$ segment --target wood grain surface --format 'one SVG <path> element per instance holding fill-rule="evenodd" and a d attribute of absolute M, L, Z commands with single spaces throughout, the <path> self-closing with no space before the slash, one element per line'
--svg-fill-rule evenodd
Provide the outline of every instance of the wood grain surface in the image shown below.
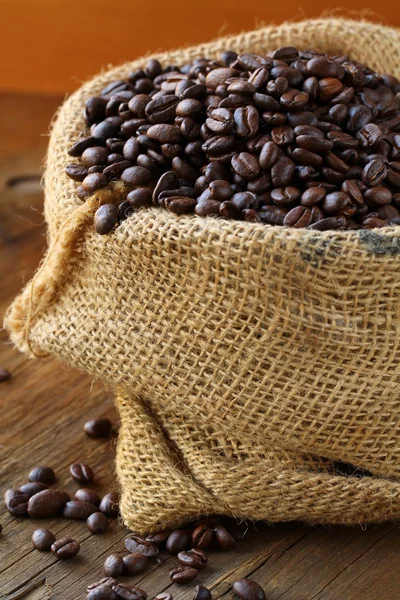
<path fill-rule="evenodd" d="M 214 599 L 231 600 L 231 584 L 240 577 L 250 576 L 264 587 L 268 600 L 398 600 L 400 596 L 400 527 L 394 523 L 365 527 L 306 527 L 297 523 L 271 526 L 256 524 L 232 553 L 212 552 L 208 566 L 195 582 L 210 586 Z M 83 431 L 83 423 L 90 418 L 107 415 L 117 425 L 117 418 L 109 393 L 87 376 L 71 370 L 53 360 L 28 361 L 10 346 L 6 333 L 2 331 L 0 337 L 0 367 L 10 369 L 12 380 L 0 384 L 0 476 L 1 496 L 7 488 L 23 484 L 32 466 L 44 464 L 54 467 L 58 478 L 56 486 L 73 493 L 79 487 L 70 479 L 68 468 L 73 461 L 90 463 L 95 472 L 94 490 L 105 492 L 116 488 L 113 462 L 115 439 L 95 440 L 87 438 Z M 37 266 L 45 243 L 41 193 L 39 183 L 49 121 L 61 98 L 53 97 L 2 95 L 0 99 L 0 273 L 0 310 L 2 314 L 10 301 Z M 11 600 L 22 598 L 32 600 L 84 600 L 86 586 L 102 577 L 102 563 L 109 552 L 122 550 L 127 531 L 117 520 L 113 520 L 106 535 L 91 536 L 83 523 L 57 519 L 39 521 L 10 517 L 1 502 L 0 518 L 4 530 L 0 536 L 0 598 Z M 168 572 L 176 563 L 176 558 L 162 554 L 159 566 L 154 562 L 145 574 L 125 580 L 138 583 L 149 593 L 149 600 L 166 588 L 177 600 L 192 600 L 194 584 L 180 587 L 169 583 Z M 51 553 L 40 553 L 31 546 L 31 533 L 39 526 L 49 527 L 58 536 L 72 535 L 82 544 L 78 557 L 64 563 L 56 560 Z"/>
<path fill-rule="evenodd" d="M 177 0 L 170 2 L 158 0 L 0 0 L 0 15 L 3 25 L 0 40 L 0 89 L 63 93 L 77 88 L 79 83 L 108 65 L 134 59 L 147 53 L 208 41 L 222 34 L 237 33 L 254 28 L 262 23 L 267 24 L 331 14 L 357 18 L 363 15 L 390 26 L 400 26 L 400 12 L 398 3 L 394 0 L 306 0 L 286 0 L 282 2 L 267 2 L 260 0 L 207 0 L 195 1 Z"/>

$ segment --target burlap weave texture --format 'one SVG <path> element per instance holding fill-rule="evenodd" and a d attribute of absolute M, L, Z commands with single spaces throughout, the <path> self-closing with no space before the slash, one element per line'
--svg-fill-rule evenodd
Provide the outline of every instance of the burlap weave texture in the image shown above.
<path fill-rule="evenodd" d="M 17 346 L 32 355 L 52 354 L 95 375 L 118 390 L 117 402 L 122 420 L 116 465 L 122 489 L 121 511 L 127 525 L 142 532 L 171 527 L 200 514 L 213 513 L 268 520 L 303 519 L 316 522 L 349 523 L 397 518 L 400 514 L 400 401 L 398 389 L 400 370 L 400 227 L 374 231 L 318 232 L 187 216 L 177 217 L 159 208 L 139 210 L 110 235 L 99 237 L 92 228 L 93 213 L 101 201 L 119 202 L 124 191 L 121 183 L 95 194 L 85 205 L 75 196 L 75 184 L 66 178 L 64 168 L 69 161 L 67 151 L 84 126 L 81 109 L 86 98 L 97 93 L 109 80 L 126 76 L 130 69 L 143 64 L 143 59 L 113 69 L 88 82 L 64 104 L 53 126 L 45 179 L 45 213 L 49 228 L 49 251 L 36 276 L 12 306 L 5 321 Z M 156 56 L 163 62 L 182 64 L 197 56 L 217 57 L 224 49 L 264 52 L 284 44 L 334 53 L 346 53 L 379 71 L 400 76 L 400 30 L 367 23 L 329 18 L 265 28 L 191 48 Z M 372 477 L 345 477 L 335 474 L 332 461 L 343 461 L 371 471 Z"/>

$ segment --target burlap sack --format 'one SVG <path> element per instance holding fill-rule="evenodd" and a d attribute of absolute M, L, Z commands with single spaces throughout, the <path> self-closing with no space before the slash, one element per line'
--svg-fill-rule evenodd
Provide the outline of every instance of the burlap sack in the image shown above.
<path fill-rule="evenodd" d="M 161 209 L 144 209 L 132 215 L 111 235 L 100 237 L 93 231 L 93 213 L 101 201 L 121 202 L 121 185 L 97 193 L 84 205 L 75 195 L 75 184 L 64 175 L 68 149 L 83 129 L 82 107 L 85 99 L 99 91 L 108 80 L 120 78 L 145 61 L 140 59 L 97 76 L 69 98 L 59 112 L 51 134 L 45 180 L 45 211 L 49 232 L 49 249 L 39 271 L 10 309 L 5 322 L 17 347 L 31 355 L 54 355 L 89 372 L 115 388 L 122 423 L 118 442 L 117 468 L 122 491 L 121 511 L 126 524 L 141 533 L 171 527 L 204 513 L 215 513 L 274 521 L 300 519 L 316 522 L 349 523 L 390 519 L 400 516 L 400 401 L 398 388 L 400 371 L 400 227 L 376 231 L 319 232 L 187 216 L 177 217 Z M 336 19 L 322 19 L 270 27 L 186 49 L 155 56 L 163 62 L 182 64 L 197 56 L 217 57 L 224 49 L 265 52 L 283 44 L 350 55 L 378 70 L 400 76 L 400 31 L 374 24 Z M 346 461 L 373 474 L 362 478 L 335 474 L 334 461 Z"/>

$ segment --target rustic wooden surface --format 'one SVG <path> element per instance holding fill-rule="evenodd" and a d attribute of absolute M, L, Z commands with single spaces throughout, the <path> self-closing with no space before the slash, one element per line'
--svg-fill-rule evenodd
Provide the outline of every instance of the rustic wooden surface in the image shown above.
<path fill-rule="evenodd" d="M 271 527 L 258 525 L 232 553 L 213 553 L 208 567 L 197 580 L 213 589 L 213 598 L 232 599 L 231 584 L 235 579 L 250 575 L 263 586 L 269 600 L 394 600 L 400 599 L 400 526 L 391 523 L 366 528 L 354 527 L 311 528 L 295 523 Z M 0 385 L 0 491 L 25 483 L 30 467 L 41 464 L 52 465 L 58 477 L 57 485 L 73 494 L 77 486 L 68 475 L 68 464 L 79 460 L 92 465 L 96 474 L 94 489 L 104 493 L 116 487 L 113 462 L 115 440 L 90 440 L 81 429 L 88 418 L 106 416 L 118 423 L 110 395 L 99 384 L 93 385 L 89 378 L 52 360 L 28 361 L 13 349 L 4 330 L 0 335 L 0 366 L 10 369 L 13 379 Z M 48 123 L 61 97 L 0 96 L 0 309 L 1 315 L 11 299 L 30 276 L 38 262 L 45 244 L 40 185 L 40 171 L 45 149 Z M 67 600 L 84 599 L 87 584 L 102 577 L 102 564 L 107 553 L 121 550 L 127 530 L 115 519 L 105 535 L 91 536 L 83 523 L 56 519 L 42 522 L 10 517 L 1 504 L 0 516 L 3 532 L 0 536 L 0 597 L 9 600 L 23 599 L 38 600 L 46 599 Z M 31 547 L 31 533 L 38 526 L 50 527 L 57 536 L 72 535 L 82 544 L 79 556 L 64 563 L 58 561 L 49 553 L 40 553 Z M 167 587 L 176 600 L 192 599 L 193 585 L 180 587 L 170 584 L 167 573 L 176 562 L 171 556 L 161 556 L 162 565 L 153 564 L 145 574 L 131 579 L 149 592 L 149 600 Z"/>

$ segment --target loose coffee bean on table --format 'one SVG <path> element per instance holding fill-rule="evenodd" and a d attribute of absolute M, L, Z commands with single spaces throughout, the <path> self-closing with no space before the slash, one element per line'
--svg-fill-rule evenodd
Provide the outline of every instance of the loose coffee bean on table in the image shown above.
<path fill-rule="evenodd" d="M 252 580 L 247 578 L 242 578 L 244 579 L 239 580 L 234 583 L 232 588 L 236 595 L 242 600 L 266 600 L 265 594 L 262 588 L 259 584 Z"/>
<path fill-rule="evenodd" d="M 87 435 L 92 438 L 99 438 L 108 437 L 112 430 L 112 424 L 110 420 L 106 418 L 100 418 L 87 421 L 84 426 L 84 430 Z"/>
<path fill-rule="evenodd" d="M 106 516 L 104 513 L 96 512 L 90 515 L 87 519 L 86 525 L 90 532 L 94 534 L 98 534 L 103 533 L 107 530 L 108 526 L 108 521 Z"/>
<path fill-rule="evenodd" d="M 98 506 L 100 505 L 101 499 L 99 495 L 95 492 L 92 490 L 84 488 L 80 488 L 75 492 L 74 499 L 77 500 L 87 502 L 93 505 Z"/>
<path fill-rule="evenodd" d="M 186 529 L 178 529 L 171 532 L 166 542 L 166 549 L 169 553 L 173 554 L 177 554 L 190 548 L 191 540 L 192 535 L 190 530 Z"/>
<path fill-rule="evenodd" d="M 63 509 L 63 517 L 68 519 L 79 520 L 86 520 L 93 514 L 98 512 L 98 507 L 87 502 L 75 500 L 73 500 L 66 503 Z"/>
<path fill-rule="evenodd" d="M 130 576 L 136 575 L 141 573 L 145 571 L 149 563 L 149 559 L 143 555 L 134 553 L 123 556 L 123 561 L 124 565 L 123 570 L 123 575 Z"/>
<path fill-rule="evenodd" d="M 89 483 L 93 480 L 94 475 L 93 471 L 90 466 L 86 465 L 82 463 L 75 463 L 70 466 L 70 473 L 74 480 L 82 484 Z"/>
<path fill-rule="evenodd" d="M 77 541 L 70 537 L 66 537 L 58 540 L 51 545 L 51 550 L 56 557 L 62 560 L 67 560 L 72 558 L 77 555 L 80 549 L 80 545 Z"/>
<path fill-rule="evenodd" d="M 131 553 L 138 554 L 151 558 L 156 556 L 159 554 L 159 550 L 157 546 L 150 542 L 145 539 L 135 535 L 133 535 L 125 539 L 125 546 L 127 550 Z"/>
<path fill-rule="evenodd" d="M 29 494 L 22 493 L 17 490 L 10 489 L 6 491 L 4 497 L 5 505 L 9 513 L 14 516 L 24 516 L 27 514 L 29 498 Z"/>
<path fill-rule="evenodd" d="M 47 489 L 33 495 L 28 502 L 27 512 L 30 517 L 35 519 L 42 518 L 48 518 L 56 516 L 62 513 L 64 507 L 70 500 L 69 495 L 63 491 L 51 489 Z"/>
<path fill-rule="evenodd" d="M 111 588 L 117 593 L 118 598 L 125 600 L 147 600 L 147 593 L 143 590 L 137 586 L 132 585 L 124 583 L 118 583 Z"/>
<path fill-rule="evenodd" d="M 104 572 L 106 576 L 113 577 L 119 577 L 122 573 L 124 568 L 124 564 L 122 556 L 115 554 L 110 554 L 105 560 L 103 567 Z"/>
<path fill-rule="evenodd" d="M 55 535 L 49 530 L 44 528 L 41 528 L 34 531 L 32 535 L 32 542 L 35 548 L 41 551 L 50 551 L 51 547 L 54 543 L 56 539 Z"/>
<path fill-rule="evenodd" d="M 42 491 L 48 488 L 49 487 L 45 484 L 40 482 L 28 482 L 19 487 L 18 491 L 22 493 L 26 494 L 30 497 L 41 491 Z"/>
<path fill-rule="evenodd" d="M 77 182 L 77 196 L 83 200 L 119 180 L 125 185 L 124 199 L 99 206 L 95 216 L 95 230 L 102 235 L 109 233 L 136 210 L 155 205 L 178 215 L 191 214 L 321 231 L 332 229 L 358 229 L 396 225 L 400 222 L 400 205 L 394 197 L 400 193 L 400 82 L 393 76 L 375 73 L 372 69 L 346 56 L 334 56 L 295 49 L 278 48 L 267 55 L 223 53 L 220 61 L 200 59 L 182 67 L 164 65 L 150 60 L 146 66 L 127 75 L 127 79 L 111 83 L 96 96 L 86 100 L 85 117 L 88 128 L 69 150 L 69 155 L 80 160 L 66 166 L 66 175 Z M 253 193 L 251 203 L 238 200 L 238 194 Z M 331 201 L 330 194 L 346 194 L 349 198 Z M 375 213 L 384 202 L 392 209 Z"/>
<path fill-rule="evenodd" d="M 212 599 L 212 595 L 209 589 L 202 585 L 199 585 L 195 588 L 193 600 L 210 600 Z"/>
<path fill-rule="evenodd" d="M 206 567 L 208 559 L 207 554 L 201 549 L 196 548 L 187 551 L 183 551 L 178 553 L 177 557 L 179 561 L 183 566 L 192 567 L 198 570 L 200 570 Z"/>
<path fill-rule="evenodd" d="M 196 578 L 198 574 L 198 570 L 194 568 L 190 567 L 186 567 L 181 565 L 181 566 L 175 568 L 170 571 L 170 578 L 172 582 L 181 585 L 188 583 Z"/>
<path fill-rule="evenodd" d="M 28 476 L 28 480 L 31 482 L 38 482 L 46 484 L 50 484 L 54 483 L 56 479 L 54 471 L 50 467 L 44 466 L 39 466 L 31 470 Z"/>
<path fill-rule="evenodd" d="M 119 506 L 119 500 L 117 492 L 110 492 L 103 497 L 100 503 L 99 507 L 100 511 L 107 515 L 107 516 L 112 517 L 118 516 Z"/>

